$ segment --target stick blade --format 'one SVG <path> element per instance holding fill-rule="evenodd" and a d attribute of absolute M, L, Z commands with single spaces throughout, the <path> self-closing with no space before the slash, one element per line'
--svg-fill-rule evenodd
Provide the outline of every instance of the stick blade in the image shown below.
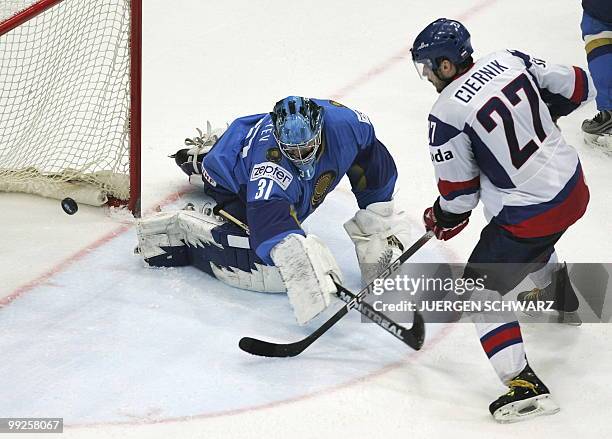
<path fill-rule="evenodd" d="M 304 351 L 295 344 L 278 344 L 256 339 L 249 337 L 243 337 L 239 342 L 239 348 L 244 351 L 253 355 L 268 357 L 293 357 Z"/>

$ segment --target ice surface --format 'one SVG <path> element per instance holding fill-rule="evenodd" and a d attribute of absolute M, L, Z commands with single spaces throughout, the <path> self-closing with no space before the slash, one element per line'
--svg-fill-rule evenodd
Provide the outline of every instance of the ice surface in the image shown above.
<path fill-rule="evenodd" d="M 286 295 L 257 293 L 230 288 L 194 268 L 145 268 L 141 258 L 129 252 L 137 243 L 133 229 L 128 229 L 17 299 L 0 313 L 0 350 L 10 353 L 11 361 L 0 364 L 3 390 L 15 397 L 0 401 L 0 412 L 7 416 L 21 417 L 44 412 L 64 419 L 69 424 L 214 414 L 260 406 L 309 394 L 365 376 L 406 357 L 411 351 L 375 326 L 360 324 L 359 313 L 354 313 L 308 350 L 308 354 L 294 359 L 265 359 L 252 357 L 238 349 L 238 339 L 247 335 L 290 342 L 302 338 L 319 326 L 330 313 L 342 307 L 339 301 L 325 316 L 302 328 L 297 327 Z M 348 286 L 358 287 L 359 276 L 351 242 L 340 226 L 355 204 L 348 194 L 338 190 L 321 210 L 304 226 L 328 242 L 349 279 Z M 415 260 L 444 260 L 441 250 L 434 246 L 423 250 Z M 190 193 L 165 209 L 173 209 L 187 201 L 201 204 L 202 198 Z"/>
<path fill-rule="evenodd" d="M 285 297 L 231 290 L 193 269 L 146 269 L 133 252 L 135 233 L 115 214 L 82 206 L 72 218 L 60 211 L 59 202 L 21 195 L 0 195 L 2 236 L 0 297 L 18 297 L 0 310 L 0 416 L 64 416 L 69 427 L 64 435 L 76 437 L 428 437 L 535 437 L 609 437 L 612 395 L 609 384 L 612 360 L 611 325 L 584 325 L 578 328 L 555 325 L 525 325 L 523 329 L 530 361 L 562 407 L 560 415 L 502 427 L 492 422 L 486 406 L 504 390 L 482 352 L 472 325 L 430 327 L 425 349 L 415 354 L 376 326 L 360 324 L 355 312 L 296 359 L 275 360 L 250 357 L 236 349 L 238 339 L 244 335 L 287 341 L 299 339 L 317 326 L 295 327 Z M 554 62 L 587 66 L 579 30 L 580 2 L 483 0 L 422 2 L 398 0 L 371 2 L 363 0 L 294 2 L 233 0 L 221 2 L 182 1 L 170 8 L 167 1 L 147 0 L 144 5 L 143 126 L 143 209 L 173 201 L 177 207 L 194 197 L 182 174 L 167 157 L 209 119 L 218 127 L 238 116 L 269 110 L 276 100 L 290 94 L 331 97 L 369 114 L 379 137 L 394 154 L 400 174 L 398 201 L 413 216 L 416 238 L 421 212 L 435 199 L 436 191 L 426 142 L 427 112 L 437 96 L 428 83 L 419 80 L 406 52 L 411 40 L 424 25 L 440 15 L 463 20 L 470 30 L 477 55 L 509 46 Z M 574 262 L 612 262 L 609 177 L 610 157 L 582 145 L 579 123 L 596 112 L 593 103 L 560 121 L 564 136 L 578 149 L 592 196 L 588 213 L 558 244 L 559 257 Z M 356 208 L 345 183 L 308 222 L 308 227 L 329 241 L 346 274 L 350 288 L 357 289 L 358 275 L 352 248 L 340 225 Z M 485 222 L 478 210 L 467 229 L 448 243 L 430 242 L 420 255 L 429 259 L 466 260 Z"/>

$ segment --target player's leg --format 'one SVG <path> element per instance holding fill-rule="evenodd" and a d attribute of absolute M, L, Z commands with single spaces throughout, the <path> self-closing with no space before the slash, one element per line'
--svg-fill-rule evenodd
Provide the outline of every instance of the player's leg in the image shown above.
<path fill-rule="evenodd" d="M 601 144 L 611 142 L 608 146 L 612 147 L 612 134 L 612 24 L 603 22 L 592 17 L 584 11 L 581 26 L 583 38 L 585 42 L 585 47 L 589 69 L 597 92 L 596 102 L 599 112 L 594 118 L 583 121 L 582 128 L 587 142 Z"/>
<path fill-rule="evenodd" d="M 472 313 L 471 317 L 474 322 L 484 351 L 503 384 L 509 387 L 509 391 L 492 403 L 488 409 L 498 422 L 514 422 L 538 415 L 556 413 L 559 409 L 550 396 L 549 390 L 535 374 L 528 364 L 520 326 L 514 313 L 501 311 L 494 314 Z M 472 300 L 503 300 L 503 295 L 514 288 L 531 272 L 541 269 L 554 251 L 554 245 L 562 233 L 548 237 L 532 239 L 518 239 L 492 222 L 483 229 L 480 239 L 471 255 L 463 277 L 482 279 L 486 289 L 472 295 Z"/>
<path fill-rule="evenodd" d="M 530 315 L 536 315 L 541 313 L 537 310 L 543 308 L 549 308 L 556 311 L 559 316 L 558 321 L 572 325 L 579 325 L 582 323 L 577 311 L 579 307 L 579 300 L 569 278 L 569 274 L 565 263 L 559 265 L 556 253 L 554 251 L 549 261 L 542 269 L 529 275 L 535 286 L 531 291 L 525 291 L 518 294 L 517 300 L 527 305 L 532 305 L 530 308 L 537 311 L 524 311 Z"/>
<path fill-rule="evenodd" d="M 296 234 L 290 234 L 272 248 L 271 257 L 274 265 L 265 264 L 250 246 L 250 240 L 245 230 L 213 214 L 213 206 L 218 205 L 233 217 L 246 223 L 246 210 L 240 194 L 234 194 L 218 186 L 213 186 L 204 181 L 204 192 L 216 201 L 200 211 L 193 209 L 162 213 L 140 220 L 137 224 L 139 243 L 139 252 L 150 266 L 174 266 L 191 265 L 234 287 L 260 292 L 287 292 L 298 324 L 304 324 L 330 306 L 332 294 L 336 292 L 334 281 L 342 282 L 341 272 L 333 256 L 325 244 L 312 233 L 306 237 Z"/>
<path fill-rule="evenodd" d="M 214 215 L 211 208 L 216 204 L 212 202 L 198 210 L 190 209 L 160 213 L 137 221 L 137 231 L 139 242 L 138 251 L 150 267 L 170 267 L 192 265 L 231 286 L 243 289 L 266 292 L 282 292 L 286 290 L 277 267 L 265 265 L 250 247 L 249 239 L 244 231 Z M 222 194 L 221 199 L 236 216 L 240 216 L 244 210 L 238 197 L 220 192 L 217 187 L 217 194 Z"/>

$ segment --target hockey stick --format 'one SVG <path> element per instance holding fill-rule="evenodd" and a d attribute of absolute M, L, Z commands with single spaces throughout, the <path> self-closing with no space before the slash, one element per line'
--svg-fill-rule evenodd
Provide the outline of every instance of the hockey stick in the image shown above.
<path fill-rule="evenodd" d="M 375 281 L 372 282 L 355 295 L 347 304 L 310 335 L 299 341 L 291 343 L 273 343 L 249 337 L 242 338 L 239 343 L 240 349 L 254 355 L 270 357 L 291 357 L 299 355 L 330 328 L 334 325 L 352 309 L 364 309 L 363 304 L 364 298 L 372 293 Z M 383 272 L 379 274 L 378 279 L 383 279 L 388 277 L 397 270 L 400 266 L 423 246 L 433 235 L 432 231 L 428 231 L 408 249 L 387 267 Z M 423 320 L 419 313 L 415 312 L 414 322 L 411 329 L 404 329 L 405 336 L 399 338 L 407 344 L 417 350 L 421 348 L 424 340 L 424 327 Z M 397 338 L 396 332 L 390 331 Z"/>
<path fill-rule="evenodd" d="M 415 313 L 412 329 L 408 330 L 402 325 L 397 323 L 382 313 L 376 310 L 369 304 L 365 302 L 359 301 L 355 308 L 363 315 L 409 346 L 417 350 L 421 347 L 424 341 L 425 332 L 423 319 L 420 314 Z M 219 215 L 238 226 L 248 234 L 249 230 L 248 226 L 238 219 L 224 210 L 221 205 L 216 205 L 213 211 L 214 214 Z M 357 297 L 354 294 L 340 284 L 335 283 L 338 290 L 337 296 L 347 304 Z"/>
<path fill-rule="evenodd" d="M 423 318 L 416 310 L 414 314 L 412 327 L 409 329 L 391 319 L 381 312 L 374 309 L 368 302 L 360 301 L 356 307 L 361 314 L 374 323 L 381 327 L 394 336 L 413 349 L 418 350 L 422 347 L 425 336 L 425 327 Z M 338 291 L 337 296 L 347 304 L 357 296 L 341 285 L 336 283 Z"/>

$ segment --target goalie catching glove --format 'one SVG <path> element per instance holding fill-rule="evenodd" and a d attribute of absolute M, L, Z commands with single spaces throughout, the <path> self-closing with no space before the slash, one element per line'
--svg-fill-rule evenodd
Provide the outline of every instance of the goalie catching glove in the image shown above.
<path fill-rule="evenodd" d="M 345 229 L 355 246 L 357 256 L 361 271 L 363 286 L 369 283 L 403 253 L 404 249 L 409 247 L 410 241 L 410 234 L 407 218 L 403 212 L 395 212 L 393 200 L 385 202 L 373 203 L 357 212 L 354 217 L 344 224 Z"/>
<path fill-rule="evenodd" d="M 212 148 L 217 141 L 223 134 L 225 130 L 221 128 L 213 129 L 209 121 L 207 121 L 207 129 L 205 134 L 197 127 L 198 136 L 191 138 L 185 138 L 185 144 L 188 148 L 181 149 L 174 154 L 170 155 L 169 158 L 174 158 L 177 165 L 189 176 L 202 174 L 202 161 L 204 157 Z"/>

